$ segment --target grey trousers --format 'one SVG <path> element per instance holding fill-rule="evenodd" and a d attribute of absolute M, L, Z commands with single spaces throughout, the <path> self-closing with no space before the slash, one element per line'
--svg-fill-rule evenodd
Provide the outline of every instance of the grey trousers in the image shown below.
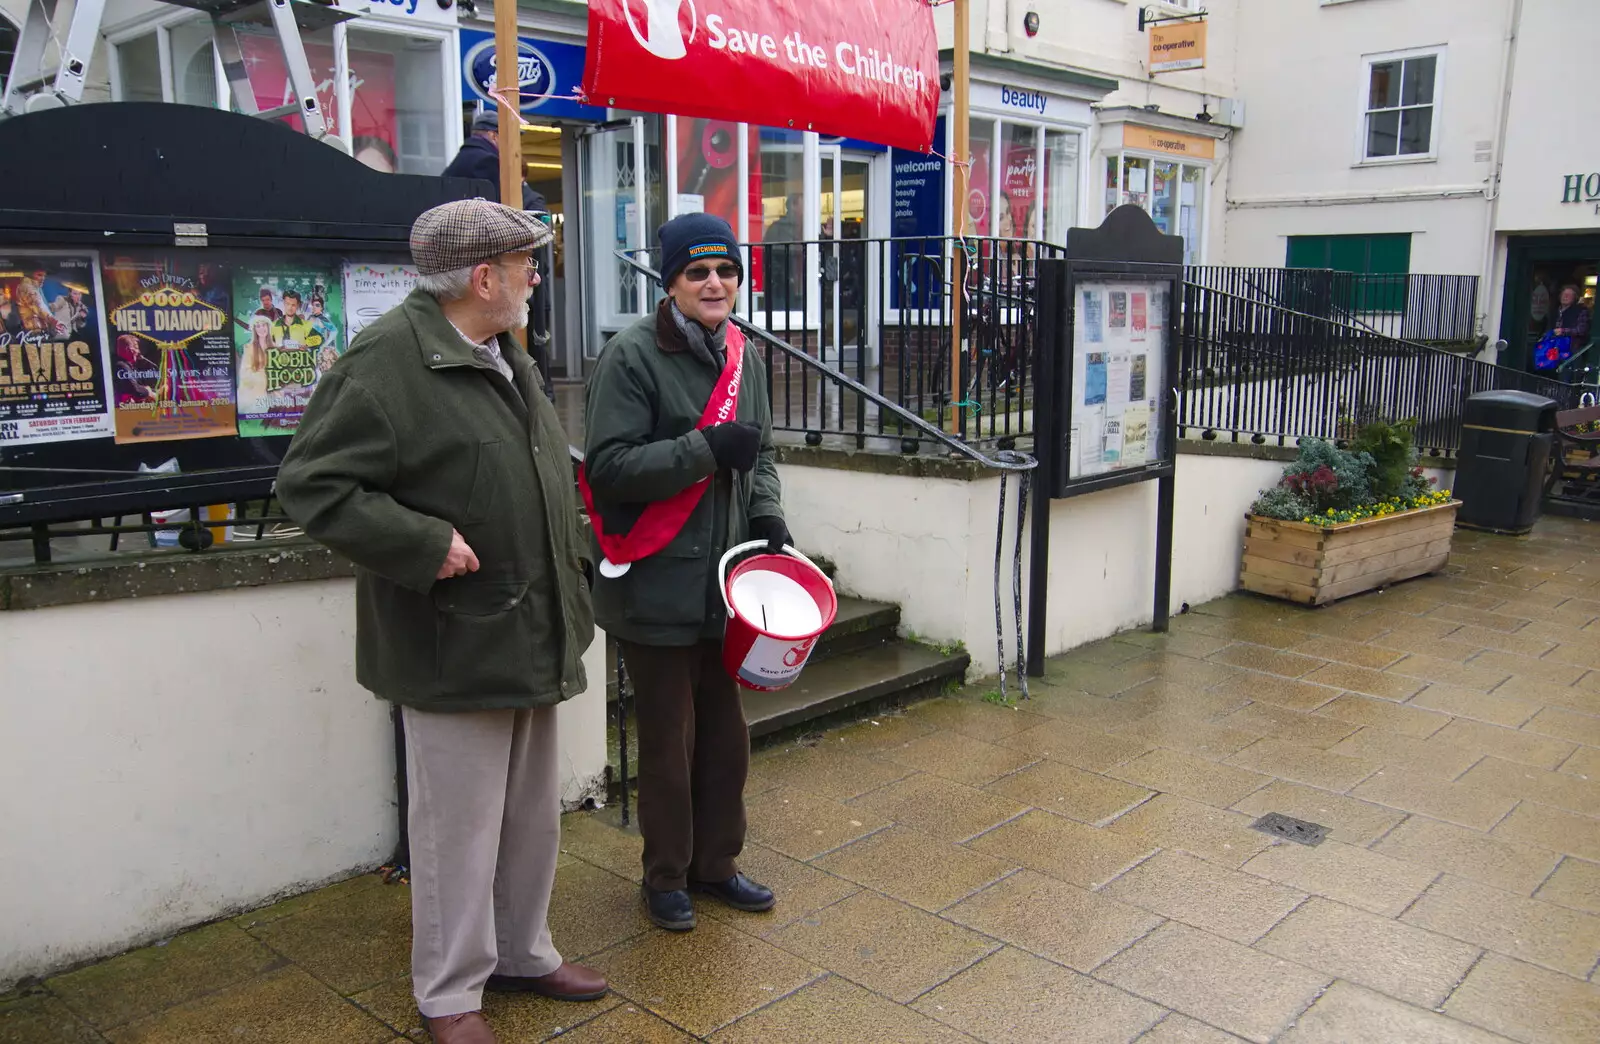
<path fill-rule="evenodd" d="M 491 974 L 536 977 L 557 971 L 563 960 L 552 944 L 546 918 L 558 855 L 560 822 L 556 709 L 434 713 L 404 708 L 409 805 L 413 937 L 412 966 L 414 990 L 420 1012 L 428 1018 L 480 1010 L 483 987 Z"/>

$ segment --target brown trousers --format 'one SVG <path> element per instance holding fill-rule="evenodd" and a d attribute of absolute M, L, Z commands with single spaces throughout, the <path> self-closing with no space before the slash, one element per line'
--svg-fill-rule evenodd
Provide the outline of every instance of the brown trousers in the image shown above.
<path fill-rule="evenodd" d="M 634 694 L 639 746 L 638 801 L 645 885 L 658 892 L 684 889 L 689 881 L 723 881 L 735 875 L 747 828 L 743 795 L 750 759 L 749 736 L 737 685 L 721 667 L 722 642 L 705 641 L 693 647 L 676 648 L 619 643 Z"/>

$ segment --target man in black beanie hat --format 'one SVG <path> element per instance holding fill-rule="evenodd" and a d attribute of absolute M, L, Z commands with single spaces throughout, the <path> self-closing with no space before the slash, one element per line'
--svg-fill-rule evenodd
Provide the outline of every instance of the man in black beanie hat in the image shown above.
<path fill-rule="evenodd" d="M 775 903 L 771 890 L 746 878 L 735 866 L 747 830 L 743 794 L 749 762 L 749 738 L 738 686 L 721 665 L 725 616 L 717 565 L 727 549 L 751 539 L 765 540 L 774 552 L 789 543 L 775 461 L 765 367 L 730 320 L 743 275 L 742 257 L 727 221 L 693 213 L 667 222 L 659 231 L 662 277 L 668 296 L 656 310 L 607 342 L 587 387 L 586 460 L 581 482 L 604 559 L 594 589 L 597 620 L 618 640 L 635 691 L 639 739 L 639 812 L 644 844 L 643 898 L 651 921 L 680 932 L 696 926 L 689 890 L 703 891 L 739 910 L 768 911 Z"/>

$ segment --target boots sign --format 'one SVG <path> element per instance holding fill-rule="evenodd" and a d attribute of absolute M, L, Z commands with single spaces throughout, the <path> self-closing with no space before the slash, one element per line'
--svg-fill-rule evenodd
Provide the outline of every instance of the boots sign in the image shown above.
<path fill-rule="evenodd" d="M 925 0 L 590 0 L 584 91 L 591 105 L 717 119 L 856 138 L 925 152 L 931 148 L 940 92 L 937 47 L 931 9 Z"/>

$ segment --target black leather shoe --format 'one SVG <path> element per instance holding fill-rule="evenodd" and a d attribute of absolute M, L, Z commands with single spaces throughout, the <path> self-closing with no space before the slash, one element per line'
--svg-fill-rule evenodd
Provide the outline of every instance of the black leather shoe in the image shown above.
<path fill-rule="evenodd" d="M 753 881 L 741 873 L 736 873 L 733 877 L 721 882 L 691 882 L 691 889 L 711 895 L 734 909 L 749 912 L 766 912 L 775 906 L 775 896 L 771 889 Z"/>
<path fill-rule="evenodd" d="M 697 924 L 691 900 L 685 890 L 657 891 L 642 885 L 641 890 L 648 917 L 657 926 L 672 931 L 687 931 L 693 929 Z"/>

